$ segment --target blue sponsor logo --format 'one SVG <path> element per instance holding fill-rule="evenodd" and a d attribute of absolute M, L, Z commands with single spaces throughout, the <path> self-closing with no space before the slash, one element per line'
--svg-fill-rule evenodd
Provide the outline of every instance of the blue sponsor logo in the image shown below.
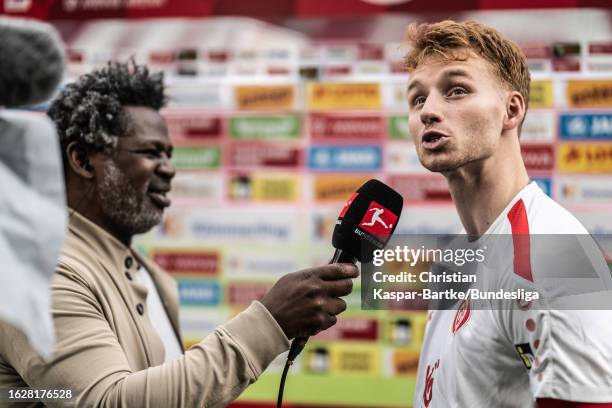
<path fill-rule="evenodd" d="M 380 146 L 315 146 L 310 148 L 308 161 L 310 169 L 320 170 L 363 171 L 380 170 L 382 162 L 382 152 Z"/>
<path fill-rule="evenodd" d="M 221 299 L 221 290 L 220 285 L 217 281 L 189 279 L 180 279 L 178 282 L 179 296 L 181 305 L 215 306 L 220 304 Z"/>
<path fill-rule="evenodd" d="M 550 178 L 544 178 L 532 178 L 532 181 L 535 181 L 538 186 L 542 189 L 544 193 L 550 197 L 552 197 L 552 182 Z"/>
<path fill-rule="evenodd" d="M 612 139 L 612 113 L 580 114 L 572 114 L 566 113 L 560 115 L 560 138 L 566 140 L 603 140 Z"/>

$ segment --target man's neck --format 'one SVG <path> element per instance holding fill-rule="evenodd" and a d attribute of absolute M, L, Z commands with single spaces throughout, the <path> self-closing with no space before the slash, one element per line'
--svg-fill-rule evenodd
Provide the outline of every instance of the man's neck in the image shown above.
<path fill-rule="evenodd" d="M 468 235 L 476 237 L 483 235 L 511 201 L 529 182 L 529 178 L 520 154 L 520 147 L 517 142 L 516 146 L 509 147 L 511 151 L 499 149 L 502 153 L 488 158 L 482 161 L 471 163 L 445 175 L 449 184 L 449 189 L 462 223 Z"/>
<path fill-rule="evenodd" d="M 106 222 L 104 217 L 100 214 L 98 214 L 90 210 L 91 207 L 87 207 L 87 205 L 81 205 L 79 209 L 72 205 L 74 204 L 69 202 L 68 205 L 71 211 L 75 211 L 96 225 L 104 230 L 124 245 L 129 248 L 131 244 L 132 237 L 121 233 L 112 228 L 112 223 Z"/>

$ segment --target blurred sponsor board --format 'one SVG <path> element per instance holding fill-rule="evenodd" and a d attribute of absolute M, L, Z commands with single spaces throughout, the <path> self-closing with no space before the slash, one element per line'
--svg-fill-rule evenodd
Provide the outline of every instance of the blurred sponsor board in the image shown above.
<path fill-rule="evenodd" d="M 241 143 L 234 143 L 229 146 L 228 157 L 228 165 L 236 167 L 299 167 L 301 160 L 301 151 L 299 147 L 285 144 Z"/>
<path fill-rule="evenodd" d="M 393 173 L 430 173 L 420 162 L 418 157 L 415 144 L 411 141 L 407 141 L 403 142 L 388 142 L 385 150 L 386 156 L 385 163 L 386 171 Z"/>
<path fill-rule="evenodd" d="M 235 87 L 234 91 L 236 108 L 240 110 L 289 110 L 295 107 L 295 87 L 292 85 L 240 85 Z"/>
<path fill-rule="evenodd" d="M 248 200 L 266 202 L 272 202 L 295 201 L 300 198 L 300 176 L 296 173 L 268 173 L 254 172 L 252 173 L 238 173 L 234 174 L 229 177 L 228 194 L 228 198 L 235 200 Z"/>
<path fill-rule="evenodd" d="M 553 170 L 555 164 L 554 155 L 554 146 L 550 144 L 526 144 L 521 146 L 521 153 L 526 167 L 528 171 L 548 171 Z"/>
<path fill-rule="evenodd" d="M 569 107 L 584 108 L 607 108 L 612 106 L 612 80 L 569 80 L 567 83 L 566 94 Z"/>
<path fill-rule="evenodd" d="M 379 83 L 311 83 L 307 85 L 308 108 L 315 110 L 336 109 L 379 109 L 381 106 L 381 92 Z"/>
<path fill-rule="evenodd" d="M 309 168 L 313 170 L 334 171 L 375 171 L 380 169 L 382 164 L 382 154 L 381 147 L 369 145 L 354 145 L 350 146 L 338 145 L 332 146 L 314 146 L 310 147 L 308 160 Z"/>
<path fill-rule="evenodd" d="M 554 101 L 553 84 L 551 80 L 535 80 L 531 82 L 529 105 L 530 108 L 550 108 L 554 106 Z"/>
<path fill-rule="evenodd" d="M 229 123 L 229 134 L 232 139 L 255 140 L 297 140 L 300 136 L 301 127 L 300 118 L 296 115 L 272 115 L 268 116 L 243 116 L 230 118 Z"/>
<path fill-rule="evenodd" d="M 215 306 L 221 304 L 221 290 L 220 283 L 216 281 L 199 279 L 178 279 L 178 287 L 180 302 L 181 305 L 198 306 Z"/>
<path fill-rule="evenodd" d="M 561 143 L 558 148 L 558 169 L 565 172 L 588 173 L 612 173 L 612 143 Z"/>
<path fill-rule="evenodd" d="M 557 178 L 556 198 L 565 203 L 589 203 L 612 204 L 612 175 L 608 176 L 562 176 Z"/>
<path fill-rule="evenodd" d="M 560 115 L 560 128 L 559 130 L 560 138 L 566 140 L 612 140 L 612 113 L 564 113 Z"/>
<path fill-rule="evenodd" d="M 219 275 L 221 259 L 219 252 L 193 250 L 187 249 L 154 249 L 152 253 L 152 257 L 155 263 L 168 272 L 175 274 L 188 274 L 208 276 L 214 276 Z"/>
<path fill-rule="evenodd" d="M 221 201 L 222 197 L 222 191 L 223 179 L 221 174 L 216 172 L 200 172 L 178 171 L 172 181 L 171 197 L 174 204 L 180 204 L 184 202 L 199 203 L 217 203 Z"/>
<path fill-rule="evenodd" d="M 408 115 L 391 115 L 388 120 L 388 134 L 391 139 L 410 139 L 411 137 L 408 122 Z"/>
<path fill-rule="evenodd" d="M 201 111 L 189 111 L 171 109 L 162 111 L 166 120 L 169 134 L 174 144 L 190 143 L 218 139 L 222 136 L 222 119 L 217 116 L 211 116 Z"/>
<path fill-rule="evenodd" d="M 417 202 L 451 202 L 451 197 L 446 179 L 442 176 L 434 173 L 431 176 L 427 175 L 418 176 L 402 175 L 391 175 L 389 178 L 389 185 L 397 191 L 403 196 L 405 204 Z"/>
<path fill-rule="evenodd" d="M 318 174 L 313 176 L 313 197 L 316 202 L 340 202 L 344 203 L 357 189 L 372 177 L 368 175 L 356 175 L 348 174 L 344 175 L 336 174 Z"/>
<path fill-rule="evenodd" d="M 209 146 L 178 146 L 174 148 L 172 159 L 172 162 L 177 169 L 216 169 L 220 167 L 221 161 L 221 151 L 219 146 L 215 145 Z"/>
<path fill-rule="evenodd" d="M 555 114 L 553 110 L 534 109 L 530 109 L 527 114 L 523 123 L 520 138 L 521 143 L 529 142 L 544 143 L 553 141 L 555 137 Z"/>
<path fill-rule="evenodd" d="M 347 140 L 354 141 L 361 140 L 371 142 L 381 138 L 384 133 L 384 121 L 382 117 L 378 115 L 366 114 L 333 114 L 313 113 L 310 117 L 310 132 L 312 140 L 317 141 L 324 141 L 328 140 L 332 141 Z"/>

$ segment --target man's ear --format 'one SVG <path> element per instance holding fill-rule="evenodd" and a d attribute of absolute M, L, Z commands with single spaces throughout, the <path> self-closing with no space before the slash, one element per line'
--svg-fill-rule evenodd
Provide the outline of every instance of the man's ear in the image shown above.
<path fill-rule="evenodd" d="M 515 128 L 519 128 L 522 123 L 526 113 L 525 101 L 523 97 L 520 93 L 516 91 L 512 91 L 509 96 L 506 106 L 506 114 L 504 120 L 503 126 L 503 130 L 509 130 Z"/>
<path fill-rule="evenodd" d="M 81 146 L 76 142 L 72 142 L 66 147 L 66 152 L 70 168 L 78 175 L 83 178 L 88 179 L 93 179 L 95 175 L 95 170 L 90 161 L 90 156 L 88 152 Z"/>

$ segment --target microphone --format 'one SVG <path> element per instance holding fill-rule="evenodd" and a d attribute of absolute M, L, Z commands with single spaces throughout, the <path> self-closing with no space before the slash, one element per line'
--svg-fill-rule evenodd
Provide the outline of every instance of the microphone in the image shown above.
<path fill-rule="evenodd" d="M 62 43 L 57 32 L 51 25 L 33 20 L 10 18 L 0 18 L 0 105 L 9 108 L 36 104 L 47 100 L 56 89 L 62 78 L 64 71 L 64 55 Z"/>
<path fill-rule="evenodd" d="M 371 179 L 364 184 L 351 196 L 342 209 L 333 232 L 332 243 L 336 250 L 330 263 L 367 263 L 371 262 L 375 250 L 384 248 L 397 226 L 403 206 L 403 199 L 401 195 L 389 186 L 375 179 Z M 288 361 L 293 361 L 303 349 L 309 337 L 298 337 L 293 340 L 288 356 Z"/>

